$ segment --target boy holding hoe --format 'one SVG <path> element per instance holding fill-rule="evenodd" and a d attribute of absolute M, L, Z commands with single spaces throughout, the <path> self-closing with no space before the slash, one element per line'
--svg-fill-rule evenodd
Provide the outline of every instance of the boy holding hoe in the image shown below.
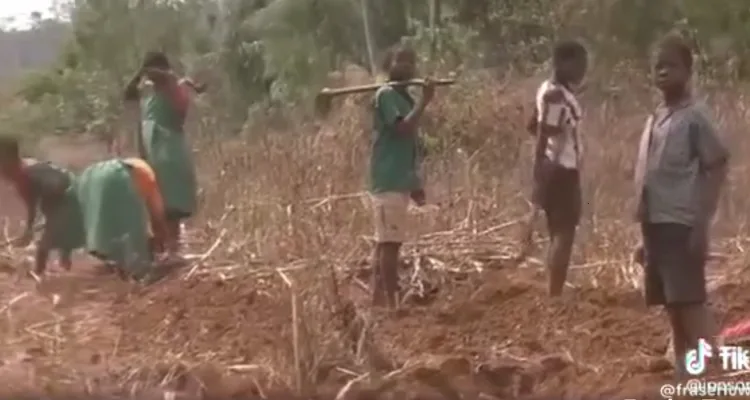
<path fill-rule="evenodd" d="M 691 49 L 681 37 L 670 34 L 659 43 L 653 68 L 656 87 L 662 92 L 662 102 L 648 119 L 640 141 L 635 178 L 637 201 L 637 219 L 642 228 L 643 244 L 637 251 L 636 258 L 644 261 L 645 297 L 648 305 L 663 305 L 667 311 L 672 332 L 672 345 L 675 359 L 676 377 L 680 379 L 689 377 L 685 365 L 699 360 L 686 360 L 686 352 L 697 347 L 701 338 L 714 345 L 717 329 L 708 308 L 705 269 L 708 247 L 708 230 L 717 208 L 719 197 L 727 172 L 729 153 L 717 134 L 715 126 L 693 97 L 690 89 L 693 61 Z"/>
<path fill-rule="evenodd" d="M 377 243 L 374 254 L 373 279 L 373 306 L 386 304 L 393 309 L 398 305 L 398 273 L 400 248 L 405 239 L 408 216 L 407 211 L 410 199 L 420 206 L 426 202 L 421 179 L 418 174 L 419 148 L 418 126 L 424 111 L 433 98 L 435 87 L 429 80 L 422 89 L 422 96 L 416 102 L 408 92 L 406 86 L 385 84 L 375 93 L 374 108 L 374 134 L 370 164 L 370 190 L 374 214 L 375 235 Z M 414 78 L 416 73 L 416 55 L 413 50 L 399 46 L 389 52 L 385 58 L 390 82 L 406 81 Z"/>

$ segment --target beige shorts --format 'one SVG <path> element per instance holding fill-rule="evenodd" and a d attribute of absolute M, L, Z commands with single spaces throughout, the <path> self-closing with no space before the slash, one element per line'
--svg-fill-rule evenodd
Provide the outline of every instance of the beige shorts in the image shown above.
<path fill-rule="evenodd" d="M 371 194 L 371 198 L 373 211 L 375 232 L 375 240 L 379 243 L 384 243 L 388 242 L 397 243 L 401 243 L 406 242 L 408 222 L 408 209 L 410 198 L 409 193 L 395 192 L 378 193 Z"/>

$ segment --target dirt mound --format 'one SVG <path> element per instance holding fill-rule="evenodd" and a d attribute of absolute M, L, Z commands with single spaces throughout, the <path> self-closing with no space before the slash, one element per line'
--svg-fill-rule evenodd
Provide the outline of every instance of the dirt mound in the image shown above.
<path fill-rule="evenodd" d="M 291 305 L 273 292 L 279 288 L 262 280 L 234 282 L 190 280 L 184 281 L 177 279 L 149 288 L 127 303 L 113 306 L 113 313 L 118 317 L 119 325 L 126 332 L 121 343 L 122 350 L 137 352 L 147 343 L 150 347 L 149 358 L 161 353 L 166 356 L 178 346 L 181 358 L 197 361 L 217 361 L 233 364 L 257 363 L 261 359 L 273 357 L 273 353 L 289 346 L 291 340 L 290 313 Z"/>
<path fill-rule="evenodd" d="M 501 271 L 478 277 L 465 283 L 430 307 L 409 309 L 396 319 L 382 318 L 378 342 L 388 344 L 387 352 L 395 357 L 409 358 L 433 354 L 458 356 L 470 361 L 477 368 L 493 364 L 493 369 L 515 370 L 530 382 L 526 393 L 545 391 L 558 393 L 562 390 L 573 390 L 577 393 L 593 393 L 604 387 L 618 386 L 648 371 L 643 367 L 663 352 L 667 333 L 662 319 L 644 307 L 637 292 L 607 292 L 583 287 L 561 300 L 548 299 L 544 284 L 529 278 L 509 278 L 507 272 Z"/>
<path fill-rule="evenodd" d="M 483 394 L 498 399 L 538 398 L 570 399 L 649 398 L 636 396 L 668 379 L 671 369 L 661 358 L 668 336 L 665 318 L 656 311 L 646 309 L 638 292 L 588 287 L 571 288 L 561 300 L 548 299 L 539 272 L 530 268 L 515 270 L 493 270 L 465 275 L 463 279 L 440 286 L 430 304 L 408 305 L 398 312 L 366 312 L 371 321 L 372 342 L 393 366 L 367 381 L 354 385 L 346 399 L 399 398 L 422 399 L 478 398 Z M 138 288 L 114 278 L 86 276 L 80 267 L 70 277 L 62 275 L 37 288 L 42 296 L 58 293 L 70 301 L 49 310 L 44 300 L 34 301 L 35 313 L 67 313 L 79 320 L 82 308 L 98 304 L 95 318 L 111 318 L 107 328 L 101 325 L 97 333 L 46 348 L 47 356 L 29 356 L 20 366 L 61 357 L 76 368 L 88 362 L 92 371 L 106 364 L 106 371 L 96 374 L 104 385 L 138 392 L 140 398 L 163 397 L 163 390 L 175 390 L 186 400 L 195 395 L 242 398 L 294 399 L 288 392 L 294 383 L 283 380 L 294 375 L 293 337 L 289 293 L 277 277 L 258 278 L 169 280 L 149 287 Z M 735 279 L 718 287 L 713 295 L 718 312 L 727 323 L 744 317 L 750 303 L 745 279 Z M 314 381 L 319 399 L 332 398 L 349 381 L 360 379 L 369 369 L 350 364 L 319 366 Z M 325 321 L 327 336 L 337 335 L 335 321 Z M 317 361 L 330 360 L 322 349 L 315 349 Z M 21 314 L 20 324 L 32 314 Z M 41 316 L 28 323 L 45 322 Z"/>
<path fill-rule="evenodd" d="M 442 294 L 435 303 L 424 307 L 407 307 L 395 315 L 384 313 L 374 315 L 374 342 L 395 366 L 404 366 L 415 360 L 429 361 L 422 373 L 436 370 L 458 379 L 454 384 L 466 391 L 471 387 L 505 396 L 537 393 L 542 390 L 558 393 L 573 386 L 580 393 L 615 386 L 645 371 L 643 365 L 662 351 L 667 336 L 663 321 L 640 305 L 637 293 L 608 293 L 597 290 L 582 289 L 571 298 L 558 302 L 547 299 L 543 285 L 531 280 L 512 280 L 500 272 L 474 277 Z M 148 359 L 168 359 L 178 353 L 181 360 L 228 365 L 259 365 L 286 360 L 291 367 L 292 359 L 291 305 L 280 292 L 284 289 L 270 282 L 252 280 L 224 282 L 220 281 L 179 280 L 165 283 L 142 292 L 126 304 L 114 305 L 113 311 L 123 332 L 119 351 L 137 354 L 148 344 Z M 586 385 L 579 378 L 586 378 Z"/>
<path fill-rule="evenodd" d="M 490 394 L 498 398 L 516 398 L 533 394 L 577 396 L 605 391 L 605 395 L 633 395 L 646 386 L 657 385 L 670 376 L 670 366 L 659 357 L 665 351 L 668 332 L 665 318 L 657 312 L 646 308 L 638 292 L 615 291 L 583 287 L 570 291 L 567 297 L 557 300 L 547 298 L 545 286 L 530 273 L 494 271 L 474 275 L 450 288 L 443 288 L 431 305 L 409 306 L 395 313 L 378 312 L 372 315 L 374 343 L 396 368 L 409 369 L 391 390 L 397 393 L 423 393 L 427 396 L 435 395 L 435 381 L 448 382 L 448 387 L 468 395 Z M 122 331 L 121 351 L 136 354 L 148 344 L 150 359 L 165 359 L 178 354 L 182 360 L 225 365 L 261 365 L 286 361 L 292 369 L 291 306 L 280 285 L 264 280 L 228 281 L 175 280 L 146 290 L 126 304 L 113 306 Z M 737 281 L 716 290 L 716 304 L 724 320 L 738 319 L 750 306 L 750 296 Z M 339 386 L 346 381 L 339 373 L 332 381 L 318 383 Z M 334 375 L 327 375 L 318 377 L 325 380 Z"/>

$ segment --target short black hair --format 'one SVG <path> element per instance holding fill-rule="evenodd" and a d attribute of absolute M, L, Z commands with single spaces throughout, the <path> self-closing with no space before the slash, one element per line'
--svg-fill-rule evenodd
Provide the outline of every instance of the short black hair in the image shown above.
<path fill-rule="evenodd" d="M 562 62 L 587 57 L 588 53 L 584 45 L 580 42 L 576 40 L 564 40 L 559 42 L 554 46 L 553 53 L 553 63 L 556 65 Z"/>
<path fill-rule="evenodd" d="M 148 51 L 144 57 L 143 67 L 150 68 L 171 69 L 169 61 L 165 53 L 160 51 Z"/>
<path fill-rule="evenodd" d="M 408 45 L 401 43 L 397 43 L 386 50 L 381 61 L 381 65 L 380 66 L 383 72 L 387 72 L 390 70 L 394 57 L 398 54 L 402 52 L 409 52 L 415 55 L 417 54 L 412 47 Z"/>
<path fill-rule="evenodd" d="M 692 71 L 694 60 L 693 50 L 684 36 L 677 33 L 669 33 L 660 40 L 657 45 L 657 50 L 663 51 L 664 50 L 671 50 L 676 52 L 679 56 L 685 67 L 690 71 Z"/>
<path fill-rule="evenodd" d="M 20 143 L 19 139 L 13 136 L 9 135 L 2 135 L 0 138 L 0 154 L 5 157 L 18 158 L 20 157 Z"/>

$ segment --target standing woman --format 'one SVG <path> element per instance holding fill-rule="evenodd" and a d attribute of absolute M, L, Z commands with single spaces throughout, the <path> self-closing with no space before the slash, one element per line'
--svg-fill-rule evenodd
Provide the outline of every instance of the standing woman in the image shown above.
<path fill-rule="evenodd" d="M 180 79 L 172 70 L 166 55 L 161 52 L 149 52 L 145 57 L 142 67 L 130 81 L 125 91 L 125 100 L 130 101 L 141 101 L 141 130 L 137 141 L 140 156 L 149 163 L 154 172 L 164 201 L 170 240 L 166 250 L 175 256 L 179 249 L 182 220 L 191 217 L 195 211 L 197 199 L 197 184 L 194 165 L 190 148 L 184 134 L 184 127 L 190 99 L 189 90 L 201 93 L 205 90 L 202 85 L 197 85 L 188 79 Z M 139 87 L 145 78 L 146 84 L 144 88 Z"/>

